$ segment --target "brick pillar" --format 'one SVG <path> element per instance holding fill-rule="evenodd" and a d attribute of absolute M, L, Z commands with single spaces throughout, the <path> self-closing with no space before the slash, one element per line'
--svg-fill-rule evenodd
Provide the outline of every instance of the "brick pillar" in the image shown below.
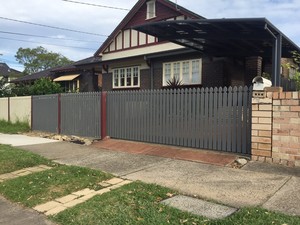
<path fill-rule="evenodd" d="M 246 69 L 245 67 L 245 84 L 247 85 L 251 85 L 252 83 L 253 78 L 257 76 L 261 76 L 262 74 L 262 62 L 263 58 L 259 56 L 251 56 L 253 57 L 248 57 L 244 60 L 246 60 L 245 65 Z"/>
<path fill-rule="evenodd" d="M 272 161 L 272 92 L 269 99 L 266 92 L 253 92 L 252 105 L 252 159 L 262 161 Z"/>

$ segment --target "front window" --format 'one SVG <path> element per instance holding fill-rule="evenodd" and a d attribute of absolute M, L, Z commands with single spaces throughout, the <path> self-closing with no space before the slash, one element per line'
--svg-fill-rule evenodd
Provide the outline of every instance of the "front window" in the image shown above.
<path fill-rule="evenodd" d="M 167 82 L 175 78 L 180 81 L 185 85 L 201 84 L 202 82 L 202 60 L 200 59 L 192 59 L 194 60 L 189 60 L 173 62 L 164 63 L 163 66 L 163 86 L 167 86 Z"/>
<path fill-rule="evenodd" d="M 113 88 L 130 88 L 139 87 L 140 83 L 140 71 L 138 66 L 136 66 L 134 67 L 118 68 L 113 70 Z"/>

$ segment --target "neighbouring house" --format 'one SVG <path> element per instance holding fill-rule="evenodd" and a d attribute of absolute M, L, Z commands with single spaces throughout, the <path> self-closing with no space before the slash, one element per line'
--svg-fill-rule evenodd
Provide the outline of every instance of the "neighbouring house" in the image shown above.
<path fill-rule="evenodd" d="M 13 81 L 13 83 L 17 84 L 32 84 L 36 80 L 48 77 L 54 82 L 58 82 L 63 88 L 65 92 L 87 92 L 98 91 L 101 87 L 101 82 L 98 82 L 99 79 L 101 81 L 101 57 L 90 57 L 85 59 L 75 62 L 69 65 L 52 68 L 29 75 L 26 76 Z"/>
<path fill-rule="evenodd" d="M 23 76 L 23 73 L 17 70 L 11 68 L 5 63 L 0 63 L 0 79 L 6 79 L 8 83 L 14 80 Z"/>
<path fill-rule="evenodd" d="M 280 85 L 280 68 L 282 60 L 292 57 L 290 51 L 300 51 L 298 47 L 267 20 L 263 18 L 253 19 L 206 19 L 168 0 L 139 0 L 126 16 L 102 45 L 95 54 L 95 57 L 102 57 L 102 79 L 104 91 L 131 89 L 158 89 L 166 87 L 169 80 L 175 77 L 182 81 L 184 87 L 205 87 L 251 85 L 253 77 L 267 73 L 271 74 L 272 80 L 275 85 Z"/>

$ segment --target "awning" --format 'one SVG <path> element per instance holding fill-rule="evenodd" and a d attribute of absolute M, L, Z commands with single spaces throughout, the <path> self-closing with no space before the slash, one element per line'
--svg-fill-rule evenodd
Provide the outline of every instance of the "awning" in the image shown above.
<path fill-rule="evenodd" d="M 137 26 L 132 28 L 137 30 L 157 37 L 161 40 L 165 40 L 169 41 L 192 48 L 209 55 L 218 56 L 272 56 L 272 49 L 275 36 L 279 34 L 282 36 L 282 57 L 291 57 L 290 51 L 296 51 L 300 52 L 300 48 L 281 32 L 271 23 L 266 18 L 246 18 L 244 19 L 203 19 L 197 20 L 165 21 L 149 23 Z"/>
<path fill-rule="evenodd" d="M 67 75 L 61 76 L 53 80 L 54 82 L 69 81 L 73 80 L 81 75 L 79 74 L 76 74 L 72 75 Z"/>
<path fill-rule="evenodd" d="M 273 83 L 278 87 L 280 83 L 280 64 L 281 57 L 288 58 L 292 56 L 291 51 L 296 51 L 300 53 L 300 48 L 271 23 L 266 18 L 235 18 L 233 19 L 207 19 L 164 21 L 149 23 L 133 27 L 134 29 L 159 38 L 160 41 L 170 41 L 199 51 L 208 56 L 221 57 L 237 57 L 258 56 L 272 58 L 273 66 L 272 70 L 273 78 Z"/>

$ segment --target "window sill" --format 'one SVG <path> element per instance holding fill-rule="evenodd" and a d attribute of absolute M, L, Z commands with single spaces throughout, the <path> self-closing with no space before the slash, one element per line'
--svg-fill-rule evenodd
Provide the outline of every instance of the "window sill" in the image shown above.
<path fill-rule="evenodd" d="M 154 16 L 154 17 L 144 19 L 147 21 L 149 21 L 156 18 L 158 16 Z"/>
<path fill-rule="evenodd" d="M 120 91 L 125 90 L 139 90 L 142 88 L 138 87 L 114 87 L 111 89 L 115 91 L 118 90 Z"/>

